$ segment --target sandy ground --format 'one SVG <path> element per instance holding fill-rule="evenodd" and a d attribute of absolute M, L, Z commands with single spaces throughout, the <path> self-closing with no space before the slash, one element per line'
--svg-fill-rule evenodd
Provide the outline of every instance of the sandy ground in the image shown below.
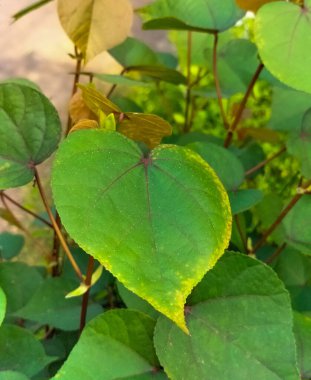
<path fill-rule="evenodd" d="M 67 117 L 67 108 L 72 86 L 72 77 L 68 74 L 74 70 L 74 62 L 67 54 L 73 52 L 73 45 L 64 32 L 58 20 L 55 1 L 28 15 L 12 24 L 12 15 L 24 7 L 31 4 L 36 0 L 0 0 L 0 49 L 1 53 L 0 68 L 0 80 L 11 77 L 25 77 L 37 83 L 45 94 L 49 97 L 59 112 L 64 125 Z M 140 21 L 136 18 L 132 30 L 132 34 L 150 43 L 159 50 L 165 50 L 169 48 L 162 32 L 141 32 Z M 91 62 L 85 69 L 109 73 L 120 73 L 120 66 L 105 52 Z M 149 4 L 152 0 L 131 0 L 134 8 Z M 24 192 L 14 190 L 9 192 L 22 201 Z M 0 232 L 8 226 L 0 220 Z M 31 184 L 26 187 L 31 192 Z"/>

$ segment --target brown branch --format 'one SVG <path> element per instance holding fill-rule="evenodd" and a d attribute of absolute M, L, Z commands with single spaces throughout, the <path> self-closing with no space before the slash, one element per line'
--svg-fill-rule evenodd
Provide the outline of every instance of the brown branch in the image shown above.
<path fill-rule="evenodd" d="M 279 256 L 283 251 L 286 248 L 287 244 L 288 243 L 283 243 L 282 245 L 278 247 L 275 251 L 269 258 L 265 260 L 265 263 L 270 264 L 277 258 L 279 257 Z"/>
<path fill-rule="evenodd" d="M 5 198 L 11 203 L 20 209 L 34 217 L 36 219 L 37 219 L 49 227 L 53 229 L 53 227 L 51 223 L 50 223 L 39 215 L 35 213 L 29 209 L 20 204 L 8 195 L 2 191 L 0 196 Z"/>
<path fill-rule="evenodd" d="M 247 237 L 245 236 L 244 235 L 241 226 L 240 221 L 238 215 L 235 215 L 234 218 L 235 222 L 237 226 L 237 229 L 239 233 L 241 240 L 242 241 L 245 252 L 246 253 L 248 253 L 247 241 Z"/>
<path fill-rule="evenodd" d="M 81 272 L 78 266 L 69 249 L 65 239 L 62 233 L 60 228 L 57 223 L 49 206 L 47 198 L 43 187 L 41 181 L 38 171 L 35 168 L 35 177 L 39 192 L 44 205 L 49 217 L 59 241 L 73 268 L 79 279 L 83 282 L 84 280 Z"/>
<path fill-rule="evenodd" d="M 218 73 L 217 55 L 218 41 L 218 33 L 214 34 L 213 55 L 213 72 L 216 90 L 218 102 L 223 123 L 226 129 L 230 128 L 229 127 L 229 126 L 224 108 L 222 94 L 219 78 Z"/>
<path fill-rule="evenodd" d="M 247 171 L 245 173 L 246 176 L 250 175 L 257 171 L 269 163 L 273 160 L 278 157 L 286 151 L 286 147 L 282 147 L 279 151 L 274 154 L 266 159 Z"/>
<path fill-rule="evenodd" d="M 238 126 L 240 122 L 245 108 L 248 100 L 253 90 L 254 86 L 260 75 L 264 67 L 265 66 L 261 63 L 260 63 L 249 85 L 240 105 L 232 124 L 229 129 L 224 143 L 224 147 L 228 148 L 232 142 L 233 134 Z"/>
<path fill-rule="evenodd" d="M 94 266 L 94 259 L 91 255 L 89 258 L 85 283 L 89 288 L 88 289 L 84 294 L 82 300 L 81 310 L 80 319 L 80 334 L 81 334 L 85 326 L 86 322 L 88 303 L 89 299 L 90 288 Z"/>
<path fill-rule="evenodd" d="M 265 232 L 262 236 L 262 237 L 257 243 L 254 248 L 253 247 L 252 253 L 254 253 L 260 248 L 264 245 L 267 239 L 275 230 L 280 224 L 287 215 L 301 198 L 304 194 L 298 193 L 299 194 L 295 194 L 295 195 L 288 204 L 282 211 L 275 221 L 272 224 Z M 311 181 L 307 182 L 303 188 L 304 188 L 308 187 L 310 185 Z"/>

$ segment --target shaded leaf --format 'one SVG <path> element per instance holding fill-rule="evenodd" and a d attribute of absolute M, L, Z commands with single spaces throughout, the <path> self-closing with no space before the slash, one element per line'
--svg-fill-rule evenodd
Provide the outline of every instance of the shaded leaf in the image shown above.
<path fill-rule="evenodd" d="M 0 258 L 7 260 L 11 259 L 19 254 L 24 244 L 25 238 L 21 235 L 14 234 L 7 232 L 5 232 L 0 234 Z"/>
<path fill-rule="evenodd" d="M 311 49 L 311 39 L 307 38 L 311 32 L 311 25 L 309 20 L 311 15 L 311 0 L 304 0 L 304 8 L 292 2 L 278 1 L 268 4 L 260 9 L 257 14 L 255 21 L 255 36 L 260 56 L 264 64 L 273 75 L 282 82 L 295 89 L 311 93 L 311 76 L 302 68 L 311 66 L 311 56 L 309 52 Z"/>
<path fill-rule="evenodd" d="M 44 368 L 49 363 L 54 360 L 54 358 L 46 356 L 42 345 L 34 336 L 30 331 L 20 327 L 12 325 L 2 325 L 0 329 L 0 355 L 1 359 L 0 364 L 0 371 L 9 370 L 20 372 L 27 376 L 32 377 Z"/>
<path fill-rule="evenodd" d="M 164 317 L 159 317 L 155 331 L 155 347 L 161 363 L 171 380 L 190 379 L 215 379 L 230 380 L 234 379 L 271 380 L 279 379 L 298 380 L 299 376 L 296 366 L 296 354 L 294 338 L 292 331 L 292 314 L 288 295 L 282 283 L 271 269 L 258 261 L 241 254 L 230 253 L 221 258 L 214 268 L 208 272 L 202 281 L 194 290 L 189 298 L 186 310 L 186 317 L 190 332 L 189 337 L 181 331 L 170 321 Z"/>
<path fill-rule="evenodd" d="M 167 19 L 171 25 L 168 29 L 187 29 L 190 27 L 197 29 L 209 31 L 222 31 L 231 27 L 243 16 L 244 12 L 237 7 L 234 0 L 223 0 L 221 3 L 217 0 L 197 0 L 195 3 L 191 0 L 158 0 L 139 10 L 141 15 L 148 20 L 153 20 L 153 23 L 158 22 L 152 19 Z M 163 27 L 163 29 L 167 29 L 168 26 Z"/>
<path fill-rule="evenodd" d="M 43 281 L 42 277 L 39 272 L 35 267 L 31 267 L 23 263 L 17 262 L 4 262 L 0 264 L 0 285 L 6 294 L 7 300 L 7 314 L 11 314 L 25 305 L 29 300 Z"/>
<path fill-rule="evenodd" d="M 293 155 L 300 161 L 301 165 L 301 172 L 304 177 L 311 179 L 311 107 L 304 115 L 300 129 L 290 134 L 287 144 L 288 151 Z"/>
<path fill-rule="evenodd" d="M 147 76 L 154 79 L 171 83 L 178 85 L 179 84 L 186 84 L 186 79 L 184 75 L 173 69 L 168 68 L 163 66 L 155 66 L 148 65 L 150 66 L 144 66 L 140 65 L 138 66 L 131 66 L 126 69 L 127 72 L 136 72 L 143 76 Z"/>
<path fill-rule="evenodd" d="M 83 54 L 86 61 L 90 60 L 102 52 L 112 48 L 125 40 L 129 33 L 132 24 L 133 12 L 131 4 L 128 0 L 119 0 L 116 2 L 113 0 L 70 0 L 58 0 L 58 13 L 62 26 L 69 37 Z"/>
<path fill-rule="evenodd" d="M 29 378 L 25 375 L 19 372 L 13 371 L 7 370 L 9 371 L 0 371 L 0 380 L 29 380 Z"/>
<path fill-rule="evenodd" d="M 221 146 L 212 143 L 199 142 L 188 145 L 189 148 L 200 154 L 203 159 L 213 168 L 225 187 L 229 191 L 236 191 L 244 180 L 244 169 L 241 163 L 237 157 L 231 152 Z"/>
<path fill-rule="evenodd" d="M 52 154 L 57 147 L 60 137 L 61 127 L 58 115 L 54 107 L 44 95 L 30 87 L 11 83 L 0 84 L 0 133 L 1 137 L 0 142 L 0 189 L 4 189 L 21 186 L 31 181 L 34 176 L 34 166 L 41 163 Z"/>
<path fill-rule="evenodd" d="M 57 328 L 68 331 L 78 330 L 80 322 L 81 299 L 76 298 L 66 299 L 66 294 L 75 287 L 76 282 L 65 278 L 50 278 L 45 280 L 43 284 L 39 287 L 32 297 L 24 307 L 15 312 L 15 316 L 37 322 L 43 325 L 50 325 Z M 90 304 L 88 308 L 88 321 L 103 310 L 98 304 Z"/>
<path fill-rule="evenodd" d="M 284 219 L 282 224 L 283 224 L 285 230 L 286 240 L 288 244 L 304 253 L 311 254 L 311 223 L 306 222 L 310 219 L 311 211 L 311 197 L 307 195 L 304 195 L 287 215 Z"/>
<path fill-rule="evenodd" d="M 154 349 L 152 340 L 155 321 L 149 317 L 139 312 L 121 309 L 109 311 L 99 316 L 89 323 L 84 330 L 76 346 L 74 347 L 67 360 L 54 379 L 66 380 L 101 379 L 101 380 L 134 379 L 157 379 L 158 376 L 153 377 L 154 373 L 154 368 L 159 366 Z M 167 378 L 165 377 L 159 377 L 159 380 Z M 88 365 L 86 369 L 85 365 L 86 361 Z"/>
<path fill-rule="evenodd" d="M 195 284 L 199 281 L 207 270 L 211 268 L 222 254 L 229 240 L 231 225 L 231 218 L 227 196 L 220 182 L 208 165 L 196 154 L 184 148 L 170 145 L 162 145 L 153 150 L 146 158 L 136 144 L 118 133 L 101 130 L 79 131 L 69 136 L 58 151 L 54 164 L 52 185 L 55 202 L 65 227 L 70 235 L 78 244 L 99 261 L 132 291 L 152 304 L 155 308 L 171 318 L 185 330 L 183 307 L 186 298 Z M 67 193 L 68 185 L 72 191 L 69 199 Z M 73 165 L 80 170 L 73 169 Z"/>
<path fill-rule="evenodd" d="M 261 201 L 263 197 L 263 193 L 260 190 L 256 189 L 242 189 L 244 190 L 232 191 L 228 192 L 232 213 L 234 214 L 238 214 L 243 212 L 251 208 L 257 204 Z"/>

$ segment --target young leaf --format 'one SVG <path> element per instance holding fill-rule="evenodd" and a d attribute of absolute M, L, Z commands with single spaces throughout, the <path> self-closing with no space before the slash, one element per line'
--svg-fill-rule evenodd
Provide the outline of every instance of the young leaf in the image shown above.
<path fill-rule="evenodd" d="M 311 56 L 309 52 L 311 49 L 311 38 L 305 36 L 311 36 L 311 25 L 309 21 L 311 14 L 311 0 L 304 0 L 304 7 L 292 2 L 278 1 L 268 4 L 260 9 L 257 14 L 255 21 L 255 36 L 260 56 L 264 64 L 272 74 L 282 82 L 295 89 L 311 93 L 311 75 L 302 68 L 311 66 Z"/>
<path fill-rule="evenodd" d="M 80 286 L 74 290 L 68 293 L 65 297 L 66 299 L 76 297 L 78 297 L 86 293 L 90 287 L 94 285 L 100 278 L 103 272 L 103 268 L 100 264 L 97 269 L 94 272 L 91 279 L 91 285 L 89 286 L 84 283 L 80 284 Z"/>
<path fill-rule="evenodd" d="M 172 128 L 170 124 L 160 117 L 156 115 L 143 114 L 133 113 L 125 113 L 126 116 L 120 124 L 118 131 L 127 137 L 135 141 L 142 142 L 146 144 L 151 150 L 161 143 L 162 138 L 166 136 L 170 136 L 172 133 Z"/>
<path fill-rule="evenodd" d="M 185 330 L 183 306 L 187 296 L 193 287 L 214 264 L 222 254 L 227 245 L 231 231 L 231 217 L 227 196 L 219 180 L 209 166 L 196 154 L 184 148 L 170 145 L 162 145 L 153 150 L 147 158 L 135 143 L 118 133 L 101 130 L 79 131 L 69 136 L 59 150 L 54 163 L 52 185 L 55 202 L 65 227 L 73 239 L 88 253 L 97 259 L 132 291 L 152 304 L 155 308 L 169 317 Z M 69 186 L 71 190 L 71 196 L 66 192 Z"/>
<path fill-rule="evenodd" d="M 75 124 L 81 120 L 87 119 L 96 120 L 96 116 L 90 109 L 85 102 L 82 95 L 81 91 L 77 91 L 73 96 L 70 101 L 69 108 L 69 113 L 73 124 Z"/>
<path fill-rule="evenodd" d="M 270 3 L 276 1 L 280 1 L 278 0 L 240 0 L 236 0 L 237 5 L 241 8 L 246 11 L 250 11 L 257 12 L 259 8 L 268 3 Z"/>
<path fill-rule="evenodd" d="M 0 355 L 1 359 L 0 364 L 0 371 L 5 370 L 12 370 L 20 372 L 30 377 L 34 376 L 48 364 L 54 360 L 54 358 L 46 356 L 43 346 L 31 332 L 23 328 L 16 326 L 3 324 L 0 329 Z"/>
<path fill-rule="evenodd" d="M 296 366 L 296 357 L 294 337 L 292 331 L 292 314 L 288 295 L 282 283 L 270 268 L 256 260 L 249 258 L 245 255 L 229 253 L 222 257 L 214 268 L 208 272 L 200 284 L 195 288 L 188 301 L 186 308 L 186 317 L 190 332 L 188 336 L 181 331 L 170 321 L 164 317 L 159 317 L 155 331 L 155 346 L 160 361 L 171 380 L 190 379 L 215 379 L 230 380 L 234 379 L 271 380 L 279 379 L 298 380 L 299 376 Z"/>
<path fill-rule="evenodd" d="M 58 0 L 58 12 L 61 24 L 69 37 L 83 54 L 86 62 L 87 62 L 102 52 L 107 50 L 123 42 L 128 35 L 132 24 L 133 14 L 132 6 L 128 0 L 118 0 L 117 2 L 113 0 Z"/>
<path fill-rule="evenodd" d="M 234 0 L 223 0 L 220 2 L 217 0 L 196 0 L 194 3 L 193 0 L 157 0 L 146 7 L 139 10 L 142 15 L 151 22 L 144 26 L 149 29 L 153 28 L 158 29 L 197 30 L 209 32 L 222 31 L 231 27 L 243 16 L 244 12 L 237 7 Z M 154 19 L 161 19 L 159 20 L 152 20 Z"/>
<path fill-rule="evenodd" d="M 6 306 L 6 298 L 5 294 L 1 288 L 0 289 L 0 327 L 3 321 L 5 316 Z"/>
<path fill-rule="evenodd" d="M 64 380 L 70 380 L 97 379 L 106 380 L 129 379 L 142 378 L 160 380 L 167 379 L 159 370 L 159 377 L 156 372 L 159 365 L 152 342 L 155 321 L 149 317 L 137 311 L 127 310 L 122 309 L 109 311 L 99 316 L 90 322 L 84 330 L 78 342 L 71 352 L 68 359 L 55 377 L 55 379 Z M 85 365 L 86 361 L 88 365 L 86 369 Z"/>
<path fill-rule="evenodd" d="M 305 114 L 303 118 L 302 124 L 299 131 L 291 133 L 288 140 L 287 145 L 288 151 L 292 154 L 297 158 L 298 158 L 301 164 L 301 172 L 306 178 L 311 179 L 311 108 Z"/>
<path fill-rule="evenodd" d="M 1 137 L 0 142 L 0 190 L 24 185 L 32 180 L 34 175 L 34 166 L 41 163 L 51 155 L 57 147 L 60 138 L 61 126 L 59 118 L 55 109 L 48 99 L 42 94 L 31 87 L 10 83 L 0 84 L 0 133 Z"/>

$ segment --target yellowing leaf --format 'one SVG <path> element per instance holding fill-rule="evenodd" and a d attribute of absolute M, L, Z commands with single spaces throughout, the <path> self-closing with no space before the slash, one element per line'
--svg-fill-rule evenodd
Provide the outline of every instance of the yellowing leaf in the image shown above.
<path fill-rule="evenodd" d="M 159 144 L 164 136 L 170 136 L 172 132 L 172 128 L 170 124 L 159 116 L 150 114 L 128 113 L 123 113 L 120 108 L 113 103 L 98 91 L 91 85 L 85 86 L 79 85 L 82 91 L 82 95 L 84 100 L 87 105 L 94 113 L 98 115 L 100 121 L 102 117 L 101 114 L 114 114 L 114 116 L 118 116 L 117 121 L 119 125 L 118 132 L 135 141 L 144 142 L 151 150 Z M 102 125 L 101 120 L 99 125 Z"/>
<path fill-rule="evenodd" d="M 78 85 L 78 86 L 82 91 L 82 95 L 83 99 L 88 107 L 99 117 L 100 115 L 100 111 L 102 111 L 107 115 L 111 113 L 122 113 L 121 109 L 98 91 L 96 89 L 93 85 L 83 86 L 85 85 Z"/>
<path fill-rule="evenodd" d="M 121 43 L 128 35 L 132 24 L 133 14 L 133 10 L 129 0 L 58 0 L 58 12 L 61 24 L 69 37 L 83 54 L 86 62 L 90 60 L 100 53 L 109 49 Z"/>
<path fill-rule="evenodd" d="M 99 119 L 100 127 L 108 130 L 115 131 L 116 131 L 116 124 L 115 117 L 113 113 L 111 113 L 107 116 L 104 112 L 100 111 Z"/>
<path fill-rule="evenodd" d="M 118 131 L 129 138 L 135 141 L 143 142 L 151 149 L 152 149 L 161 143 L 162 138 L 165 136 L 170 136 L 172 133 L 172 128 L 170 124 L 159 116 L 150 114 L 126 113 L 124 118 L 120 124 Z"/>
<path fill-rule="evenodd" d="M 94 120 L 84 119 L 86 120 L 81 120 L 71 128 L 70 132 L 73 132 L 78 130 L 87 129 L 92 129 L 99 128 L 98 122 Z"/>
<path fill-rule="evenodd" d="M 77 91 L 73 96 L 70 101 L 69 108 L 69 113 L 73 124 L 75 124 L 79 121 L 83 119 L 94 119 L 94 121 L 96 117 L 94 114 L 86 104 L 82 96 L 82 95 L 81 91 Z"/>
<path fill-rule="evenodd" d="M 91 285 L 88 285 L 84 283 L 81 283 L 79 287 L 68 293 L 65 297 L 66 299 L 80 296 L 86 293 L 90 287 L 92 287 L 98 281 L 102 274 L 103 270 L 103 266 L 99 265 L 92 275 L 91 281 Z"/>
<path fill-rule="evenodd" d="M 250 11 L 257 12 L 258 9 L 264 5 L 272 2 L 279 1 L 281 0 L 236 0 L 237 5 L 241 8 L 247 11 Z"/>

